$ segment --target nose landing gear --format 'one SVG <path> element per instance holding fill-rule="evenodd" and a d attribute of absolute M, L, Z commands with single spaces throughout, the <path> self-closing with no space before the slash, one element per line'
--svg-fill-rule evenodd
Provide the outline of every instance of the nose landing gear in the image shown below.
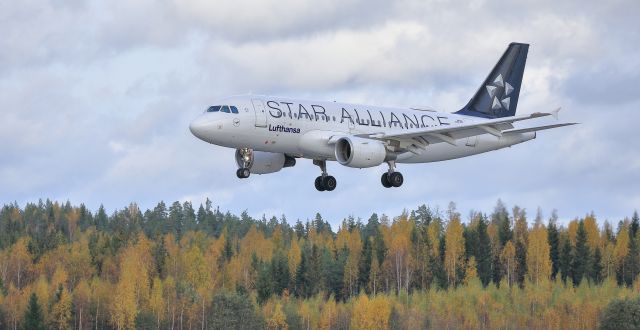
<path fill-rule="evenodd" d="M 321 176 L 318 176 L 315 180 L 315 188 L 319 191 L 332 191 L 336 188 L 337 184 L 336 179 L 332 176 L 328 175 L 326 168 L 326 160 L 313 160 L 313 164 L 319 166 L 322 172 Z"/>
<path fill-rule="evenodd" d="M 246 168 L 239 168 L 236 173 L 238 178 L 242 179 L 247 178 L 250 176 L 250 169 Z"/>
<path fill-rule="evenodd" d="M 382 184 L 385 188 L 396 187 L 400 187 L 403 183 L 403 177 L 401 173 L 395 171 L 395 161 L 388 161 L 389 168 L 388 172 L 383 173 L 381 179 Z"/>
<path fill-rule="evenodd" d="M 252 150 L 248 148 L 242 148 L 237 151 L 240 157 L 238 157 L 238 164 L 240 167 L 236 173 L 237 177 L 241 179 L 248 178 L 250 175 L 250 168 L 252 160 Z"/>

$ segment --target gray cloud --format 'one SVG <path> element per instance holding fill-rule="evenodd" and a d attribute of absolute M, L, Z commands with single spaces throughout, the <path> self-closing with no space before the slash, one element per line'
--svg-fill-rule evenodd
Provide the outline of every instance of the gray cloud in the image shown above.
<path fill-rule="evenodd" d="M 639 4 L 629 1 L 597 3 L 537 1 L 522 2 L 496 1 L 449 2 L 408 0 L 389 2 L 351 0 L 304 3 L 296 1 L 142 1 L 21 1 L 0 4 L 0 123 L 0 202 L 23 202 L 49 197 L 84 202 L 95 209 L 102 202 L 111 210 L 135 201 L 147 208 L 159 200 L 192 200 L 197 203 L 208 197 L 223 208 L 238 212 L 246 209 L 254 216 L 286 214 L 290 220 L 310 218 L 319 211 L 335 225 L 349 214 L 365 218 L 372 212 L 394 215 L 423 203 L 445 207 L 449 201 L 456 201 L 463 215 L 472 209 L 490 212 L 497 198 L 526 207 L 531 215 L 539 205 L 548 213 L 556 207 L 565 220 L 593 210 L 599 216 L 616 221 L 640 206 L 640 194 L 633 184 L 640 181 L 640 148 L 634 123 L 639 121 L 637 87 L 640 82 L 636 20 Z M 497 152 L 448 162 L 416 165 L 399 165 L 407 180 L 402 189 L 386 190 L 378 184 L 382 168 L 354 170 L 330 163 L 330 172 L 338 178 L 338 189 L 331 194 L 315 192 L 312 182 L 320 171 L 308 161 L 300 160 L 296 167 L 242 181 L 234 177 L 233 151 L 205 144 L 188 133 L 188 122 L 219 96 L 248 92 L 385 105 L 433 107 L 451 112 L 463 106 L 510 41 L 532 43 L 518 112 L 543 111 L 562 106 L 561 119 L 583 123 L 579 126 L 540 133 L 535 141 Z"/>

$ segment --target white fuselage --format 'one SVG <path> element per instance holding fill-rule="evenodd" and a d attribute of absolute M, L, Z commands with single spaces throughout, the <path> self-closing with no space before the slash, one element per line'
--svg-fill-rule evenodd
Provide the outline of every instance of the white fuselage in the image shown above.
<path fill-rule="evenodd" d="M 408 108 L 395 108 L 343 103 L 300 100 L 254 95 L 242 95 L 219 100 L 217 104 L 235 106 L 239 113 L 213 112 L 205 112 L 192 122 L 190 128 L 194 135 L 209 143 L 231 148 L 249 148 L 253 150 L 286 154 L 290 156 L 321 160 L 335 160 L 335 146 L 329 140 L 341 136 L 382 133 L 387 134 L 399 133 L 433 127 L 450 127 L 484 121 L 482 118 Z M 535 138 L 535 132 L 504 135 L 500 137 L 489 134 L 476 135 L 457 142 L 456 145 L 441 143 L 429 145 L 425 148 L 399 154 L 396 162 L 405 163 L 422 163 L 439 161 L 463 157 L 503 148 Z"/>

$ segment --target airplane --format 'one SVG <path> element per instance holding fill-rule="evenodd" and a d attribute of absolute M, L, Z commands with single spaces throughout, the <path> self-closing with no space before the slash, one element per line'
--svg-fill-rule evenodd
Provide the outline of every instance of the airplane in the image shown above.
<path fill-rule="evenodd" d="M 381 175 L 381 183 L 385 188 L 400 187 L 404 181 L 402 174 L 396 170 L 396 163 L 427 163 L 459 158 L 497 150 L 534 139 L 537 131 L 577 124 L 573 123 L 559 123 L 517 128 L 513 124 L 551 115 L 556 118 L 560 109 L 550 112 L 538 112 L 516 116 L 516 112 L 529 45 L 522 43 L 511 43 L 469 102 L 460 110 L 450 113 L 420 108 L 400 108 L 344 103 L 302 100 L 251 94 L 221 98 L 190 123 L 190 130 L 197 138 L 212 144 L 236 149 L 237 178 L 246 179 L 252 174 L 269 174 L 295 165 L 298 158 L 310 159 L 320 168 L 321 174 L 314 180 L 317 191 L 333 191 L 337 185 L 336 179 L 327 173 L 327 161 L 336 161 L 341 165 L 353 168 L 371 168 L 387 163 L 388 169 Z"/>

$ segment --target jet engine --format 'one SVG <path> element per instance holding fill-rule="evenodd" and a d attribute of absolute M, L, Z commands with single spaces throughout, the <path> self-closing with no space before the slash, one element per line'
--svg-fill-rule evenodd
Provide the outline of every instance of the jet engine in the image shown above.
<path fill-rule="evenodd" d="M 236 162 L 239 168 L 248 168 L 252 174 L 266 174 L 278 172 L 285 167 L 292 167 L 296 163 L 295 158 L 281 153 L 275 153 L 259 151 L 254 151 L 250 149 L 237 149 L 235 155 Z"/>
<path fill-rule="evenodd" d="M 335 156 L 337 161 L 342 165 L 355 168 L 365 168 L 377 166 L 384 162 L 387 155 L 387 151 L 385 146 L 382 142 L 374 140 L 350 136 L 346 136 L 338 139 L 335 145 Z"/>

